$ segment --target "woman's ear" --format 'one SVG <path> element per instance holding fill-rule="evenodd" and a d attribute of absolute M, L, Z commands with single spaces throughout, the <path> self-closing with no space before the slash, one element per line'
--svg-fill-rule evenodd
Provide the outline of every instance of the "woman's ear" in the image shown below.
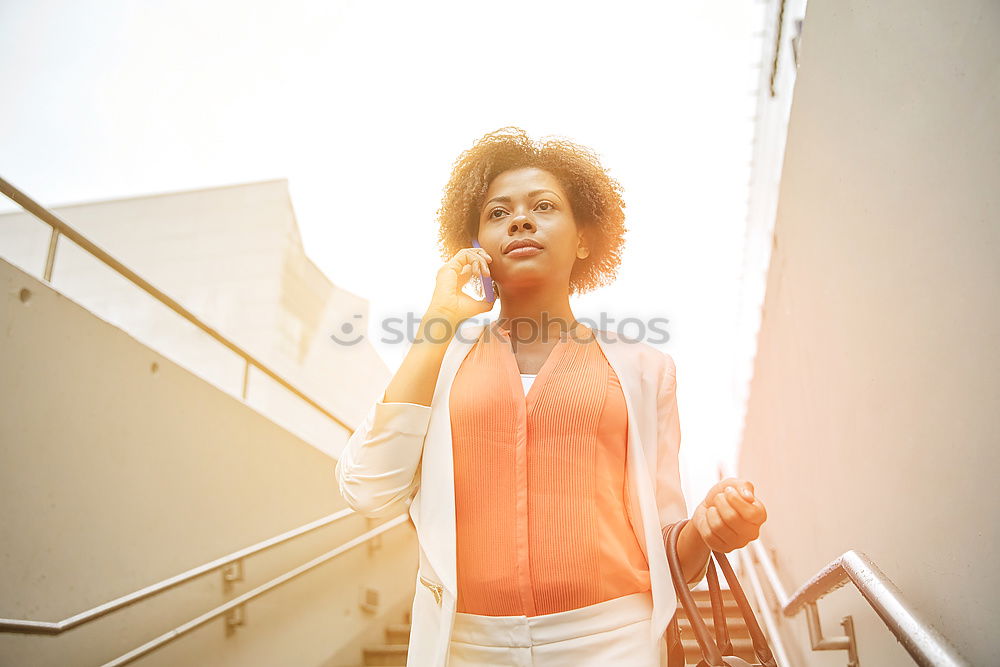
<path fill-rule="evenodd" d="M 589 244 L 585 236 L 582 232 L 578 234 L 578 248 L 576 254 L 579 259 L 583 259 L 589 256 L 590 252 L 589 248 Z"/>

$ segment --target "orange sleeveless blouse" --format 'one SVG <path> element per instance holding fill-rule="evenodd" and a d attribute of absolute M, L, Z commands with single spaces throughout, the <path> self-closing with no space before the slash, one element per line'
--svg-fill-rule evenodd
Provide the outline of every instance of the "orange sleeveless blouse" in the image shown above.
<path fill-rule="evenodd" d="M 589 328 L 582 325 L 573 333 L 563 332 L 525 395 L 507 326 L 496 321 L 483 331 L 458 369 L 449 396 L 455 482 L 458 612 L 495 616 L 533 616 L 564 611 L 651 589 L 648 563 L 630 523 L 625 503 L 628 412 L 620 382 Z"/>

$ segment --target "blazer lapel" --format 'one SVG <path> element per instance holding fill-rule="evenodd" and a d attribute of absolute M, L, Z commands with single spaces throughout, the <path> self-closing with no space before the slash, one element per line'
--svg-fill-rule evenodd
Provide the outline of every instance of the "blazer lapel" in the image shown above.
<path fill-rule="evenodd" d="M 453 600 L 457 600 L 456 534 L 453 460 L 449 397 L 451 388 L 460 366 L 486 325 L 478 324 L 459 328 L 446 350 L 432 400 L 435 407 L 431 414 L 423 451 L 419 511 L 421 532 L 428 538 L 422 547 L 442 585 L 451 595 Z"/>

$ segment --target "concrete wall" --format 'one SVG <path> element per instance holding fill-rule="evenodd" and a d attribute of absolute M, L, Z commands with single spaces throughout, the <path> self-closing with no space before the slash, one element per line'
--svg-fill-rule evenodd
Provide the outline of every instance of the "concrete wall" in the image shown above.
<path fill-rule="evenodd" d="M 777 549 L 780 575 L 790 592 L 848 548 L 866 552 L 893 579 L 910 601 L 976 665 L 999 664 L 994 631 L 1000 624 L 1000 575 L 992 563 L 1000 546 L 1000 498 L 995 492 L 1000 461 L 1000 317 L 997 312 L 1000 260 L 1000 7 L 994 0 L 963 2 L 810 0 L 804 26 L 800 66 L 791 116 L 764 311 L 739 472 L 755 482 L 771 514 L 762 540 Z M 826 634 L 839 634 L 841 615 L 855 616 L 862 665 L 913 664 L 851 585 L 819 601 Z M 804 616 L 786 626 L 802 665 L 844 665 L 843 652 L 809 653 Z"/>
<path fill-rule="evenodd" d="M 367 332 L 368 301 L 335 286 L 305 255 L 286 181 L 277 180 L 214 188 L 53 207 L 53 211 L 76 230 L 274 370 L 349 425 L 356 427 L 389 378 L 388 369 L 367 339 L 355 345 L 337 345 L 329 335 L 341 332 L 345 322 Z M 231 394 L 241 396 L 244 367 L 240 358 L 63 237 L 58 243 L 52 285 L 88 309 Z M 300 437 L 337 457 L 349 433 L 259 372 L 250 375 L 248 399 L 252 405 Z M 25 212 L 0 215 L 0 256 L 40 278 L 45 264 L 50 228 Z"/>
<path fill-rule="evenodd" d="M 0 512 L 0 617 L 57 621 L 346 507 L 337 489 L 332 458 L 12 265 L 0 260 Z M 228 638 L 220 618 L 134 664 L 147 665 L 360 665 L 362 643 L 382 643 L 385 623 L 401 622 L 412 598 L 416 566 L 415 535 L 409 522 L 382 536 L 382 546 L 372 554 L 362 545 L 247 606 L 246 624 Z M 0 634 L 0 665 L 100 665 L 366 531 L 371 520 L 355 516 L 245 562 L 246 579 L 225 593 L 220 573 L 211 574 L 57 637 Z M 361 611 L 358 602 L 364 586 L 377 587 L 384 601 L 376 615 Z"/>
<path fill-rule="evenodd" d="M 806 0 L 766 0 L 755 116 L 755 125 L 741 275 L 741 285 L 734 339 L 734 368 L 733 381 L 737 419 L 742 428 L 757 349 L 757 337 L 767 285 L 767 274 L 770 262 L 773 232 L 788 125 L 797 74 L 796 45 L 801 42 L 801 25 L 806 9 Z M 725 464 L 731 464 L 734 457 L 729 457 Z M 740 432 L 736 440 L 743 439 Z"/>

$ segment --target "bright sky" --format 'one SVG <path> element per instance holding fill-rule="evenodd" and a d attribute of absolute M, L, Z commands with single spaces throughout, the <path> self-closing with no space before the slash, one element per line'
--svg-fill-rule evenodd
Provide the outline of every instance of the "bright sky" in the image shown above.
<path fill-rule="evenodd" d="M 735 447 L 731 344 L 736 315 L 764 4 L 742 0 L 711 2 L 395 2 L 38 0 L 0 3 L 0 72 L 6 93 L 0 114 L 0 174 L 46 206 L 287 177 L 307 253 L 334 283 L 371 301 L 371 319 L 424 312 L 439 264 L 434 216 L 453 160 L 482 134 L 507 125 L 519 125 L 536 137 L 554 133 L 592 147 L 624 188 L 629 232 L 619 279 L 613 286 L 572 301 L 577 318 L 669 317 L 671 340 L 663 346 L 676 360 L 687 489 L 691 503 L 714 481 L 714 457 Z M 407 349 L 374 341 L 393 371 Z"/>

